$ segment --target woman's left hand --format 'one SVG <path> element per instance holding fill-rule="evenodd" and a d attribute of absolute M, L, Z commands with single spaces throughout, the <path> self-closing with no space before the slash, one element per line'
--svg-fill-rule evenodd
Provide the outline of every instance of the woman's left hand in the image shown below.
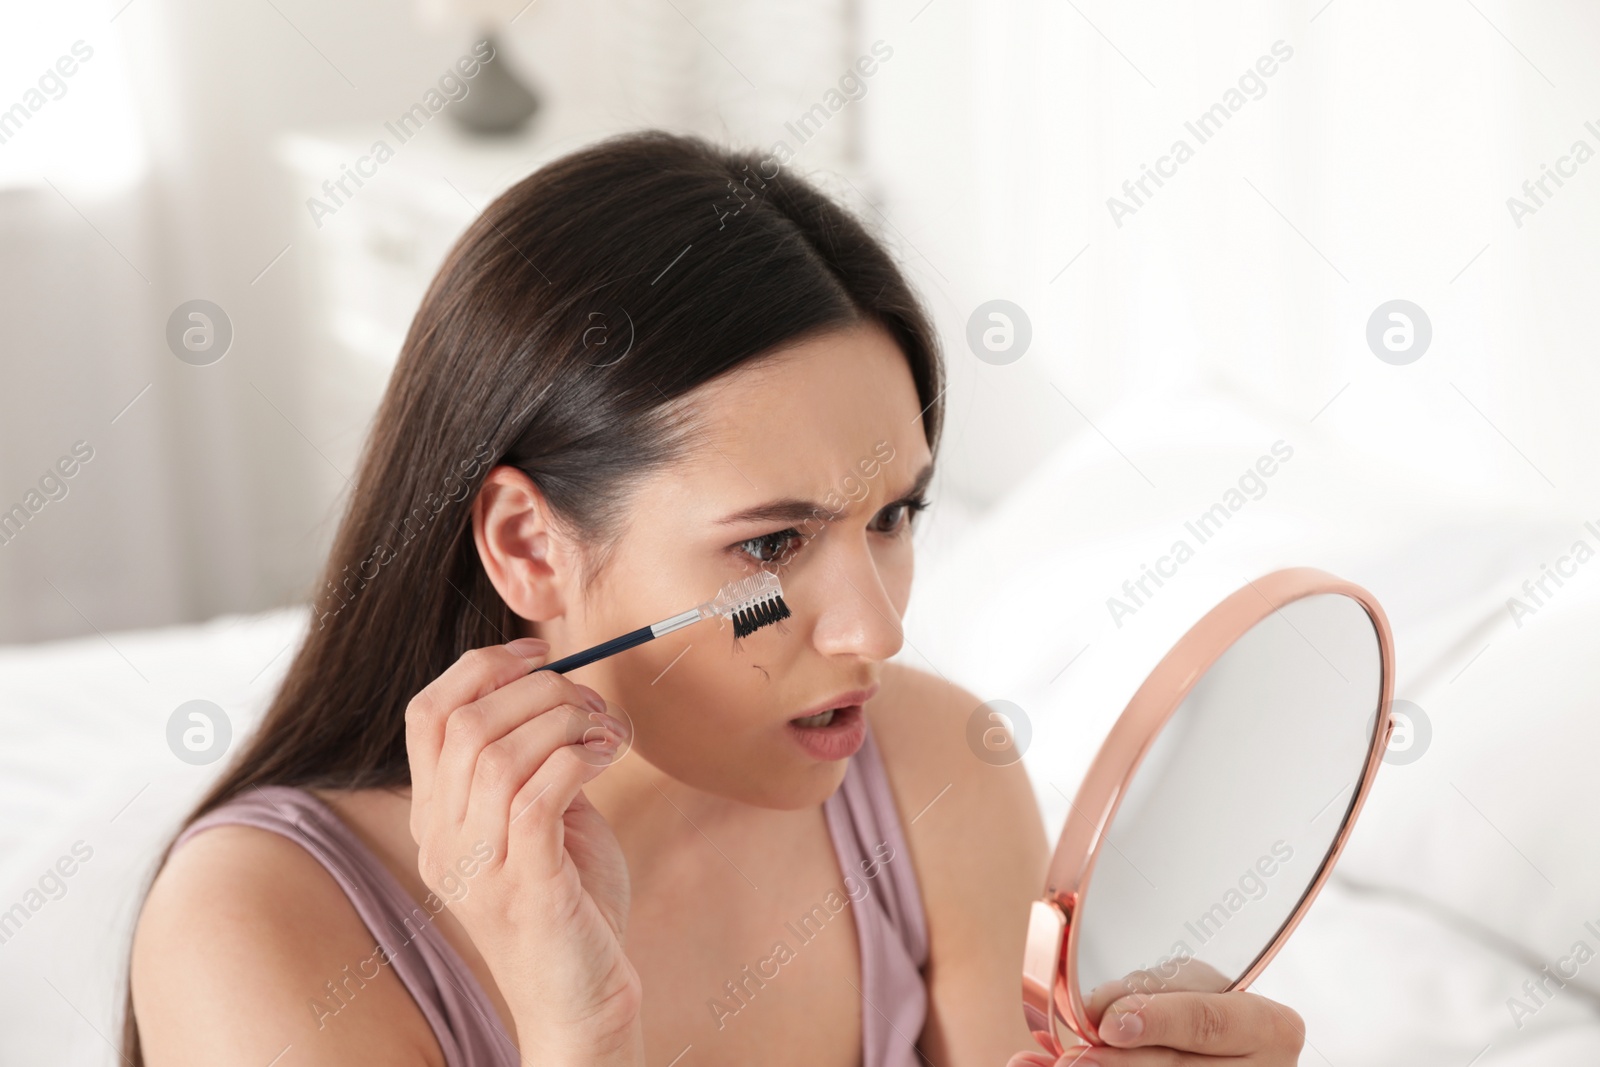
<path fill-rule="evenodd" d="M 1195 1067 L 1219 1067 L 1225 1061 L 1234 1067 L 1295 1067 L 1304 1043 L 1304 1023 L 1294 1010 L 1251 992 L 1236 991 L 1224 993 L 1172 992 L 1127 995 L 1108 1005 L 1098 1023 L 1098 1034 L 1110 1047 L 1075 1046 L 1055 1058 L 1041 1051 L 1020 1052 L 1012 1056 L 1005 1067 Z"/>

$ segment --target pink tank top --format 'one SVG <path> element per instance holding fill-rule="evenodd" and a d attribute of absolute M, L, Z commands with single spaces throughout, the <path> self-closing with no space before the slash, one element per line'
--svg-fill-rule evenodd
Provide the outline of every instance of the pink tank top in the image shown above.
<path fill-rule="evenodd" d="M 385 866 L 326 804 L 304 789 L 280 786 L 254 787 L 198 819 L 178 836 L 174 849 L 199 832 L 218 825 L 243 824 L 278 833 L 304 846 L 334 877 L 383 952 L 349 968 L 326 990 L 325 1008 L 335 1015 L 349 996 L 385 962 L 392 967 L 424 1015 L 438 1041 L 448 1067 L 517 1067 L 520 1061 L 514 1044 L 502 1029 L 493 1005 L 469 968 L 431 922 L 432 914 L 414 900 Z M 824 802 L 824 812 L 859 934 L 863 1032 L 862 1067 L 912 1067 L 921 1059 L 914 1046 L 927 1016 L 926 988 L 922 972 L 928 957 L 927 929 L 918 884 L 878 749 L 869 724 L 864 745 L 849 761 L 841 787 Z"/>

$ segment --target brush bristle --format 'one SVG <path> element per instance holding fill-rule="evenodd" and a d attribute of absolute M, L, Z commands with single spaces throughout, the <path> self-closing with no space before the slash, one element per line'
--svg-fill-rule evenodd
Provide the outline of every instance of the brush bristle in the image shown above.
<path fill-rule="evenodd" d="M 791 616 L 791 612 L 781 595 L 775 595 L 732 613 L 735 638 L 743 638 L 766 626 Z"/>
<path fill-rule="evenodd" d="M 790 617 L 791 612 L 784 600 L 782 587 L 777 574 L 764 570 L 758 573 L 730 582 L 719 592 L 715 610 L 733 621 L 735 639 L 743 638 L 764 627 Z"/>

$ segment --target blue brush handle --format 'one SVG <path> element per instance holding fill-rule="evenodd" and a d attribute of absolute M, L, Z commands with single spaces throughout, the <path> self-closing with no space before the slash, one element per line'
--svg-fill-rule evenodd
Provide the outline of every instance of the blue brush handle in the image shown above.
<path fill-rule="evenodd" d="M 656 635 L 652 627 L 648 625 L 614 638 L 549 664 L 536 668 L 535 671 L 554 670 L 560 672 L 565 672 L 588 664 L 653 639 Z"/>

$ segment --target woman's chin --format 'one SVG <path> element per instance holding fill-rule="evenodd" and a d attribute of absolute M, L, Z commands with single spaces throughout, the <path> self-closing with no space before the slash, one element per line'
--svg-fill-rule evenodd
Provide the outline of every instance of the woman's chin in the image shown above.
<path fill-rule="evenodd" d="M 761 745 L 739 753 L 720 753 L 716 761 L 709 764 L 702 759 L 690 761 L 683 759 L 688 753 L 661 753 L 651 763 L 665 774 L 698 790 L 752 806 L 775 810 L 800 810 L 819 806 L 839 788 L 849 764 L 849 758 L 819 759 L 793 744 L 775 746 Z"/>
<path fill-rule="evenodd" d="M 704 791 L 751 806 L 780 811 L 802 810 L 819 806 L 837 790 L 844 776 L 849 761 L 841 760 L 822 763 L 814 761 L 750 764 L 740 766 L 734 775 L 723 777 L 720 781 L 679 779 Z"/>
<path fill-rule="evenodd" d="M 747 799 L 747 803 L 776 810 L 799 810 L 820 806 L 837 790 L 844 777 L 849 760 L 840 760 L 821 763 L 808 760 L 803 763 L 782 768 L 773 768 L 773 772 L 751 785 L 757 794 Z"/>

